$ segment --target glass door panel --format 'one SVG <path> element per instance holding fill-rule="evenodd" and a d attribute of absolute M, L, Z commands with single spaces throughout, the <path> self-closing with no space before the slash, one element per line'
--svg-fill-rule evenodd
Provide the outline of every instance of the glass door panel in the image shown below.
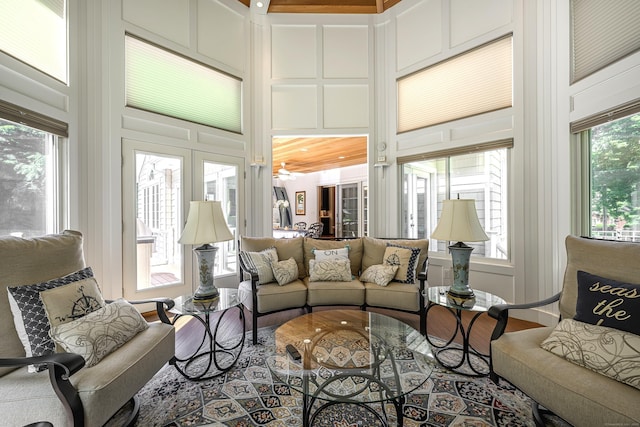
<path fill-rule="evenodd" d="M 244 176 L 244 159 L 235 157 L 212 154 L 213 153 L 194 152 L 194 200 L 211 200 L 220 201 L 227 225 L 234 236 L 232 240 L 215 244 L 219 249 L 216 255 L 214 274 L 214 284 L 218 287 L 238 287 L 237 246 L 237 241 L 244 229 L 244 222 L 242 202 L 243 198 L 244 179 L 239 178 Z"/>
<path fill-rule="evenodd" d="M 358 184 L 347 184 L 339 186 L 339 197 L 338 202 L 339 206 L 338 215 L 339 220 L 338 235 L 337 237 L 359 237 L 359 211 Z"/>
<path fill-rule="evenodd" d="M 185 163 L 190 164 L 189 151 L 167 147 L 161 149 L 156 145 L 127 141 L 124 145 L 123 202 L 123 219 L 124 223 L 123 244 L 123 269 L 124 297 L 130 299 L 137 299 L 164 296 L 174 297 L 191 291 L 189 276 L 185 278 L 184 246 L 178 243 L 184 220 L 185 192 L 190 191 L 190 185 L 184 181 Z"/>

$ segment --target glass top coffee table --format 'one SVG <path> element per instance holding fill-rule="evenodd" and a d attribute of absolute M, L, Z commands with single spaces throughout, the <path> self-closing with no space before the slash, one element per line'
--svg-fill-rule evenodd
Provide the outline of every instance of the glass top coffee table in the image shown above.
<path fill-rule="evenodd" d="M 435 363 L 430 347 L 425 337 L 409 325 L 390 317 L 375 313 L 356 310 L 328 310 L 307 314 L 286 322 L 275 331 L 275 346 L 272 354 L 267 359 L 267 365 L 275 377 L 303 395 L 303 427 L 311 426 L 322 411 L 336 404 L 357 404 L 375 416 L 381 424 L 388 425 L 384 402 L 390 402 L 394 405 L 398 427 L 403 425 L 402 407 L 407 394 L 421 387 L 430 376 Z M 301 357 L 297 360 L 286 349 L 290 343 Z M 381 411 L 375 410 L 376 405 L 380 404 Z"/>

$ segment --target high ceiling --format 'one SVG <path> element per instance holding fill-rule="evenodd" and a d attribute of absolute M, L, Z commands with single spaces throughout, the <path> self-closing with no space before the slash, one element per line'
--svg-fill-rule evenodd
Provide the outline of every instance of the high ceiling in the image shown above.
<path fill-rule="evenodd" d="M 372 14 L 381 13 L 398 3 L 401 0 L 270 0 L 262 0 L 263 4 L 268 5 L 267 13 L 316 13 L 339 14 Z M 251 0 L 238 0 L 249 8 L 251 4 Z"/>
<path fill-rule="evenodd" d="M 293 173 L 309 173 L 367 163 L 367 136 L 346 136 L 344 137 L 285 137 L 273 138 L 272 145 L 273 167 L 272 176 L 276 176 L 282 167 L 281 163 L 285 163 L 285 169 Z"/>

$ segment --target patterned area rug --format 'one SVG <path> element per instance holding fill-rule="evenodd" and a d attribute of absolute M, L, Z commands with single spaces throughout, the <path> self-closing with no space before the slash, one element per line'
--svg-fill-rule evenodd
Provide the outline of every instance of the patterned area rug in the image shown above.
<path fill-rule="evenodd" d="M 273 345 L 274 328 L 264 328 L 259 330 L 259 345 L 252 346 L 249 334 L 241 355 L 236 364 L 228 373 L 208 381 L 194 382 L 184 379 L 172 366 L 166 365 L 139 393 L 141 410 L 136 426 L 169 426 L 173 427 L 194 426 L 302 426 L 302 395 L 274 379 L 265 364 L 265 359 L 269 354 L 268 346 Z M 533 426 L 530 399 L 520 391 L 504 381 L 497 385 L 487 378 L 473 378 L 453 373 L 436 364 L 430 379 L 419 389 L 408 395 L 403 410 L 405 426 Z M 313 426 L 342 427 L 374 426 L 380 424 L 372 412 L 361 407 L 346 404 L 332 406 L 317 417 Z M 384 411 L 389 417 L 389 425 L 396 425 L 395 410 L 390 403 L 383 407 L 373 407 L 374 412 Z"/>

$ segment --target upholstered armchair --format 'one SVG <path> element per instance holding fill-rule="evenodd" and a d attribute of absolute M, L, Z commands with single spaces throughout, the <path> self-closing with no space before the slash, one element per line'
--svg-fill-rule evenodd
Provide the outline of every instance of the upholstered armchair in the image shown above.
<path fill-rule="evenodd" d="M 138 405 L 136 394 L 175 353 L 175 332 L 172 326 L 162 322 L 147 323 L 131 304 L 120 299 L 110 304 L 99 296 L 91 294 L 92 272 L 85 265 L 82 247 L 82 234 L 74 231 L 65 231 L 59 234 L 26 239 L 14 237 L 0 237 L 0 410 L 2 425 L 19 426 L 46 420 L 57 426 L 102 426 L 121 408 L 129 402 L 129 417 L 123 421 L 123 425 L 132 425 L 137 417 Z M 63 320 L 64 316 L 56 315 L 56 321 L 51 320 L 49 333 L 57 352 L 36 356 L 36 341 L 26 332 L 34 326 L 25 322 L 44 320 L 35 310 L 27 309 L 27 297 L 31 291 L 45 287 L 46 291 L 55 290 L 45 300 L 43 291 L 38 293 L 48 315 L 57 308 L 51 303 L 62 288 L 66 290 L 80 282 L 81 300 L 74 302 L 74 311 L 85 310 L 77 318 Z M 155 302 L 160 319 L 167 320 L 165 310 L 174 306 L 171 299 L 155 299 L 140 302 Z M 87 340 L 64 339 L 81 335 L 95 340 L 92 348 L 82 346 Z M 59 351 L 70 347 L 77 345 L 81 354 Z M 57 281 L 66 282 L 54 288 L 48 285 Z M 98 350 L 104 342 L 111 351 Z M 24 344 L 24 339 L 31 340 L 32 347 Z M 101 322 L 108 326 L 92 328 Z M 15 315 L 24 322 L 14 320 Z"/>
<path fill-rule="evenodd" d="M 491 343 L 491 378 L 497 382 L 500 377 L 506 379 L 534 400 L 533 415 L 537 426 L 545 426 L 542 416 L 547 409 L 576 426 L 635 425 L 640 424 L 640 337 L 638 333 L 638 304 L 640 300 L 640 243 L 620 242 L 566 236 L 567 261 L 562 291 L 546 300 L 524 304 L 498 305 L 491 307 L 488 314 L 497 320 Z M 545 306 L 556 303 L 562 319 L 558 325 L 504 333 L 511 311 Z"/>

